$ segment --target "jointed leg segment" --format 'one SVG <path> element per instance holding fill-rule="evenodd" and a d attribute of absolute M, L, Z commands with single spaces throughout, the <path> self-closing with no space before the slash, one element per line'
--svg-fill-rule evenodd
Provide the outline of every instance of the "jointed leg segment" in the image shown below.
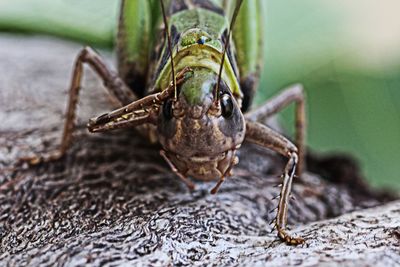
<path fill-rule="evenodd" d="M 74 66 L 73 76 L 69 93 L 69 101 L 66 120 L 64 127 L 62 142 L 60 149 L 60 156 L 64 155 L 71 143 L 73 130 L 75 126 L 76 106 L 78 101 L 79 93 L 81 86 L 83 70 L 83 64 L 86 63 L 98 74 L 103 81 L 105 86 L 113 96 L 114 96 L 122 103 L 128 103 L 135 100 L 137 98 L 133 93 L 118 76 L 116 73 L 108 69 L 103 60 L 99 55 L 90 48 L 86 46 L 79 54 Z"/>
<path fill-rule="evenodd" d="M 296 85 L 285 90 L 280 94 L 270 100 L 264 105 L 245 115 L 246 121 L 246 140 L 255 143 L 259 145 L 274 150 L 289 159 L 285 167 L 283 175 L 283 181 L 281 191 L 279 197 L 279 201 L 276 218 L 274 222 L 277 229 L 279 238 L 288 244 L 292 245 L 296 245 L 304 243 L 304 239 L 291 237 L 289 233 L 287 233 L 286 228 L 288 206 L 293 178 L 296 174 L 301 176 L 304 164 L 304 148 L 305 126 L 305 113 L 303 89 L 300 85 Z M 297 147 L 283 136 L 270 128 L 257 122 L 262 120 L 279 111 L 292 102 L 296 102 L 296 139 Z"/>
<path fill-rule="evenodd" d="M 274 150 L 289 159 L 285 167 L 283 175 L 283 182 L 280 194 L 275 226 L 277 229 L 279 237 L 288 244 L 293 245 L 304 243 L 304 239 L 291 237 L 286 231 L 286 227 L 288 204 L 290 197 L 291 187 L 296 168 L 298 162 L 297 147 L 283 136 L 270 128 L 257 122 L 246 121 L 246 140 L 259 145 Z"/>
<path fill-rule="evenodd" d="M 298 149 L 299 161 L 298 166 L 296 170 L 296 175 L 299 176 L 304 170 L 306 168 L 305 163 L 305 151 L 304 144 L 306 136 L 305 133 L 306 126 L 305 111 L 305 97 L 303 88 L 301 84 L 295 84 L 285 89 L 279 94 L 270 99 L 263 105 L 245 114 L 246 121 L 247 120 L 260 122 L 273 115 L 277 113 L 295 101 L 296 106 L 295 109 L 295 126 L 296 130 L 295 135 L 295 142 Z"/>
<path fill-rule="evenodd" d="M 79 92 L 81 88 L 82 77 L 83 73 L 83 64 L 86 63 L 100 76 L 109 92 L 122 104 L 126 104 L 136 99 L 136 97 L 133 93 L 118 76 L 116 72 L 109 70 L 108 68 L 100 56 L 90 48 L 86 46 L 79 54 L 75 62 L 74 66 L 72 79 L 69 91 L 69 99 L 65 123 L 63 131 L 61 146 L 56 150 L 43 155 L 39 155 L 29 158 L 22 158 L 22 160 L 34 165 L 44 161 L 45 162 L 59 159 L 65 154 L 71 143 L 72 139 L 72 135 L 75 126 L 76 108 L 79 96 Z"/>
<path fill-rule="evenodd" d="M 289 154 L 289 160 L 284 170 L 282 188 L 280 194 L 277 213 L 275 224 L 277 229 L 279 238 L 284 241 L 288 244 L 292 245 L 296 245 L 304 243 L 304 239 L 298 237 L 296 238 L 292 237 L 289 233 L 286 232 L 286 224 L 288 215 L 287 215 L 290 196 L 292 183 L 298 160 L 297 154 L 293 152 Z"/>

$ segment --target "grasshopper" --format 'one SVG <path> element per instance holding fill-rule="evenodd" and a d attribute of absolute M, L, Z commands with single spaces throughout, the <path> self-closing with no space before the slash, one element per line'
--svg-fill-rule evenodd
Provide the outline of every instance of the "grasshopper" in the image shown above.
<path fill-rule="evenodd" d="M 84 64 L 89 65 L 102 80 L 110 93 L 118 102 L 120 108 L 91 119 L 87 125 L 88 130 L 93 133 L 110 131 L 115 129 L 135 127 L 153 142 L 160 142 L 162 149 L 160 153 L 175 174 L 193 191 L 194 185 L 189 177 L 206 181 L 217 179 L 216 185 L 210 192 L 215 195 L 225 178 L 232 174 L 232 169 L 239 161 L 236 153 L 244 140 L 278 152 L 288 160 L 283 172 L 277 215 L 274 222 L 279 238 L 288 244 L 295 245 L 304 243 L 304 239 L 291 236 L 286 229 L 287 213 L 293 177 L 302 175 L 304 168 L 305 107 L 302 85 L 291 86 L 256 109 L 249 111 L 262 68 L 262 9 L 263 0 L 228 1 L 203 0 L 122 0 L 121 4 L 117 40 L 117 54 L 118 72 L 109 69 L 99 54 L 89 47 L 83 48 L 76 58 L 69 93 L 69 103 L 60 147 L 54 151 L 23 159 L 33 164 L 61 159 L 71 145 L 77 104 Z M 296 103 L 296 145 L 274 130 L 260 123 L 291 103 Z"/>

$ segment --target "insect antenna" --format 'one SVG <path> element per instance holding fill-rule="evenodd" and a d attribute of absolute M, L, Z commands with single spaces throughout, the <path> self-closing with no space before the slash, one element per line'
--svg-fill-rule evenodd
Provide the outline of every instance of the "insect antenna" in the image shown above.
<path fill-rule="evenodd" d="M 219 87 L 221 80 L 222 73 L 225 57 L 226 52 L 228 48 L 228 46 L 230 42 L 230 38 L 232 30 L 234 25 L 243 0 L 238 0 L 235 7 L 231 20 L 229 27 L 227 36 L 225 42 L 222 57 L 219 70 L 217 83 L 216 86 L 215 90 L 215 94 L 214 96 L 218 104 L 219 98 Z"/>
<path fill-rule="evenodd" d="M 172 79 L 174 90 L 174 100 L 178 99 L 177 98 L 177 94 L 176 81 L 174 66 L 173 57 L 173 51 L 171 38 L 166 14 L 163 0 L 160 0 L 161 7 L 162 11 L 163 18 L 166 34 L 170 56 L 171 64 L 172 75 Z"/>

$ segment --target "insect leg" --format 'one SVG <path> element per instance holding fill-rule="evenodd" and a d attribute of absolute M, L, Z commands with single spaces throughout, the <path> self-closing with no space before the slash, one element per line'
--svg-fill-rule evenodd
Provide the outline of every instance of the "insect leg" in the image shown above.
<path fill-rule="evenodd" d="M 158 112 L 160 107 L 165 100 L 173 95 L 175 86 L 172 81 L 168 87 L 160 92 L 149 95 L 128 104 L 122 107 L 89 120 L 87 127 L 90 132 L 103 132 L 123 128 L 130 128 L 147 123 L 150 124 L 156 124 L 158 116 Z M 176 83 L 179 84 L 185 80 L 185 73 L 191 70 L 187 67 L 177 74 L 176 79 Z"/>
<path fill-rule="evenodd" d="M 295 135 L 296 145 L 298 149 L 299 163 L 296 171 L 296 175 L 300 176 L 305 169 L 305 149 L 304 147 L 306 127 L 305 102 L 305 97 L 303 87 L 299 84 L 295 84 L 285 89 L 279 94 L 274 97 L 259 107 L 254 110 L 245 114 L 246 120 L 255 121 L 262 121 L 286 107 L 290 104 L 294 102 L 296 103 L 295 117 L 296 123 L 296 133 Z"/>
<path fill-rule="evenodd" d="M 288 158 L 288 161 L 285 167 L 283 175 L 283 183 L 279 197 L 279 201 L 275 225 L 277 229 L 279 238 L 288 244 L 293 245 L 303 244 L 305 239 L 292 237 L 286 230 L 288 204 L 290 197 L 291 188 L 293 179 L 298 161 L 297 147 L 283 136 L 270 128 L 257 122 L 246 121 L 246 140 L 259 145 L 273 150 Z"/>
<path fill-rule="evenodd" d="M 50 161 L 57 160 L 63 156 L 70 146 L 72 139 L 72 135 L 75 126 L 76 108 L 79 96 L 79 92 L 81 88 L 81 83 L 83 71 L 83 64 L 86 63 L 100 76 L 109 92 L 122 104 L 128 103 L 136 99 L 136 97 L 133 93 L 118 76 L 116 72 L 109 70 L 101 57 L 89 47 L 85 47 L 78 55 L 74 66 L 72 79 L 69 91 L 69 99 L 65 123 L 64 126 L 61 144 L 57 150 L 47 153 L 31 157 L 21 158 L 22 161 L 27 162 L 32 165 Z"/>

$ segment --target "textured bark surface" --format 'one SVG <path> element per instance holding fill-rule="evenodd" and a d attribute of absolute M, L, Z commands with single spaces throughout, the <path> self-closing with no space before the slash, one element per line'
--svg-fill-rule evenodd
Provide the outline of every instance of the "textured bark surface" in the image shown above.
<path fill-rule="evenodd" d="M 272 266 L 309 265 L 386 266 L 400 264 L 400 202 L 393 202 L 375 208 L 349 213 L 355 210 L 377 206 L 394 199 L 393 195 L 372 191 L 365 183 L 357 166 L 352 159 L 342 156 L 308 157 L 310 171 L 295 183 L 293 191 L 296 199 L 290 203 L 289 221 L 295 233 L 308 239 L 305 246 L 289 247 L 278 241 L 269 224 L 276 214 L 270 212 L 278 203 L 271 199 L 278 194 L 279 175 L 285 161 L 279 156 L 246 143 L 239 155 L 241 160 L 234 176 L 226 181 L 217 195 L 210 195 L 209 191 L 215 183 L 197 183 L 197 190 L 190 194 L 186 188 L 170 171 L 159 155 L 157 146 L 150 145 L 133 131 L 127 130 L 104 134 L 89 135 L 82 126 L 76 133 L 75 142 L 65 159 L 33 168 L 20 167 L 12 168 L 18 157 L 53 148 L 59 144 L 73 59 L 80 49 L 79 45 L 39 38 L 23 38 L 0 36 L 0 242 L 0 266 L 25 266 L 65 264 L 70 266 L 87 265 L 113 265 L 129 264 L 161 266 L 172 265 L 263 265 L 267 263 Z M 112 109 L 100 82 L 88 71 L 78 115 L 81 126 L 90 117 Z"/>

